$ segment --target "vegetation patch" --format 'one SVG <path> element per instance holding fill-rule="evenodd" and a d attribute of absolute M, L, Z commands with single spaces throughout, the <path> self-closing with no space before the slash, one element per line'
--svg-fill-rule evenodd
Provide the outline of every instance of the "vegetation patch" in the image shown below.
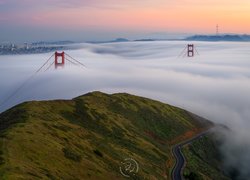
<path fill-rule="evenodd" d="M 218 146 L 219 142 L 216 140 L 216 136 L 211 134 L 212 135 L 205 136 L 184 147 L 184 151 L 183 152 L 187 161 L 187 164 L 184 170 L 184 175 L 186 179 L 203 179 L 204 176 L 210 179 L 214 179 L 229 180 L 229 176 L 224 173 L 221 167 L 222 165 L 222 160 L 220 152 L 218 148 Z"/>
<path fill-rule="evenodd" d="M 0 131 L 5 130 L 11 126 L 17 124 L 23 123 L 28 119 L 28 115 L 27 110 L 25 107 L 25 103 L 18 105 L 18 106 L 0 114 Z"/>
<path fill-rule="evenodd" d="M 198 174 L 194 172 L 192 172 L 184 174 L 184 178 L 187 180 L 202 180 L 202 177 L 198 175 Z"/>
<path fill-rule="evenodd" d="M 5 163 L 4 158 L 0 156 L 0 166 L 4 164 Z"/>
<path fill-rule="evenodd" d="M 69 148 L 63 148 L 62 151 L 64 152 L 64 156 L 68 159 L 72 160 L 76 162 L 80 162 L 82 158 L 81 157 L 80 155 L 73 150 Z"/>
<path fill-rule="evenodd" d="M 96 150 L 93 151 L 97 156 L 102 157 L 103 157 L 103 155 L 100 151 L 96 149 Z"/>

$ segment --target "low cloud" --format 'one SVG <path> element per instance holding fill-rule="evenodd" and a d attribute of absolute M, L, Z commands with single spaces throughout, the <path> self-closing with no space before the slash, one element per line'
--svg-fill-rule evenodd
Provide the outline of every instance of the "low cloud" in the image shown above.
<path fill-rule="evenodd" d="M 239 172 L 239 177 L 246 177 L 250 178 L 250 160 L 249 156 L 250 150 L 250 134 L 249 130 L 250 124 L 250 76 L 249 43 L 197 43 L 196 47 L 200 55 L 193 58 L 176 58 L 185 46 L 187 42 L 129 42 L 127 43 L 114 43 L 98 45 L 82 44 L 82 49 L 67 52 L 72 56 L 85 64 L 88 68 L 84 69 L 72 66 L 67 66 L 63 69 L 49 71 L 44 73 L 40 73 L 33 79 L 19 92 L 4 105 L 0 107 L 2 111 L 18 103 L 29 100 L 58 99 L 70 99 L 76 96 L 84 94 L 90 91 L 103 91 L 109 93 L 126 92 L 159 100 L 163 102 L 184 108 L 215 122 L 227 125 L 232 130 L 226 133 L 221 149 L 223 152 L 225 160 L 225 166 L 229 168 L 237 168 Z M 2 100 L 6 97 L 13 91 L 38 68 L 50 54 L 44 54 L 40 55 L 6 56 L 0 56 L 0 76 L 9 78 L 1 78 L 1 85 L 0 99 Z"/>

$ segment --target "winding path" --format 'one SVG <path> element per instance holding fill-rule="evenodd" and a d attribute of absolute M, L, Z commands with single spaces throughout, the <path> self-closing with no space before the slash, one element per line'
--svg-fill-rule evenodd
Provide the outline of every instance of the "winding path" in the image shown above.
<path fill-rule="evenodd" d="M 198 139 L 202 137 L 212 131 L 211 130 L 211 129 L 208 130 L 203 132 L 188 140 L 176 145 L 172 148 L 172 152 L 175 158 L 176 162 L 174 167 L 171 173 L 172 180 L 181 180 L 183 179 L 182 172 L 185 162 L 185 158 L 181 151 L 181 148 L 185 145 L 189 144 Z"/>

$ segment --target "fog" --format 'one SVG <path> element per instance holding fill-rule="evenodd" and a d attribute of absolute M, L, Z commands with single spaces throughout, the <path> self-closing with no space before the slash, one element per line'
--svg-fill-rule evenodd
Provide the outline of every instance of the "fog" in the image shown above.
<path fill-rule="evenodd" d="M 95 44 L 81 44 L 82 48 L 78 50 L 73 50 L 66 52 L 71 56 L 85 64 L 87 68 L 78 67 L 66 64 L 65 67 L 56 70 L 53 68 L 46 72 L 40 72 L 34 78 L 29 81 L 11 98 L 6 102 L 0 106 L 0 111 L 3 111 L 21 102 L 33 100 L 66 99 L 70 99 L 91 91 L 101 91 L 109 93 L 125 92 L 147 97 L 151 98 L 183 108 L 195 113 L 217 123 L 221 123 L 229 127 L 231 131 L 226 133 L 224 137 L 221 149 L 225 157 L 225 166 L 229 168 L 237 167 L 241 177 L 250 177 L 250 62 L 250 43 L 210 42 L 194 42 L 198 54 L 194 58 L 178 57 L 185 47 L 188 42 L 175 41 L 171 42 L 163 41 L 158 42 L 138 42 Z M 2 103 L 47 60 L 51 56 L 51 52 L 50 54 L 26 55 L 0 56 L 0 65 L 1 85 L 0 99 Z"/>

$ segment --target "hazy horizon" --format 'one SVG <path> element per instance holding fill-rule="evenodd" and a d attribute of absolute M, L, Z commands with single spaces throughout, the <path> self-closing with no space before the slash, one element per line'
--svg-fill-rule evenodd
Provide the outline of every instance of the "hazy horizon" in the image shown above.
<path fill-rule="evenodd" d="M 226 33 L 250 34 L 250 26 L 249 22 L 250 18 L 249 10 L 250 2 L 244 0 L 240 0 L 236 2 L 231 0 L 224 0 L 220 1 L 212 0 L 201 2 L 197 0 L 179 0 L 175 1 L 165 0 L 148 0 L 144 1 L 138 0 L 134 1 L 110 0 L 105 1 L 97 0 L 74 0 L 70 1 L 62 0 L 43 0 L 45 1 L 31 0 L 20 1 L 16 0 L 0 0 L 0 41 L 4 42 L 8 42 L 12 41 L 17 42 L 26 42 L 45 40 L 65 40 L 84 41 L 107 40 L 122 37 L 130 39 L 145 38 L 152 38 L 156 35 L 162 34 L 163 38 L 168 38 L 173 35 L 194 34 L 215 34 L 217 23 L 219 26 L 219 33 Z"/>
<path fill-rule="evenodd" d="M 24 43 L 43 42 L 41 41 L 47 42 L 66 41 L 72 41 L 77 43 L 88 42 L 102 42 L 114 40 L 121 38 L 124 38 L 133 41 L 133 40 L 144 39 L 155 39 L 160 40 L 177 39 L 181 39 L 185 38 L 189 36 L 195 35 L 196 34 L 186 33 L 166 33 L 162 32 L 148 33 L 143 34 L 141 33 L 135 33 L 131 34 L 127 33 L 105 33 L 105 37 L 103 33 L 96 33 L 96 35 L 93 39 L 93 37 L 79 38 L 81 34 L 83 37 L 85 33 L 80 33 L 79 34 L 79 35 L 74 35 L 77 37 L 67 37 L 63 38 L 57 37 L 59 38 L 50 37 L 50 31 L 47 37 L 43 38 L 25 38 L 23 37 L 22 39 L 16 40 L 16 38 L 12 38 L 8 40 L 0 40 L 0 44 L 3 43 Z"/>

